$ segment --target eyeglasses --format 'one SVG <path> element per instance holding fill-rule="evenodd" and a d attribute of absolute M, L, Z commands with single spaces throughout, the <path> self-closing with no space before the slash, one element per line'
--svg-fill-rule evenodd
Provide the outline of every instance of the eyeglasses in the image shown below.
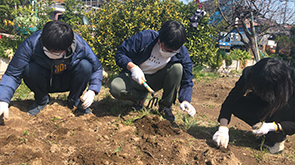
<path fill-rule="evenodd" d="M 48 50 L 44 45 L 43 48 L 44 52 L 47 52 L 51 54 L 59 57 L 60 56 L 64 55 L 65 51 L 59 52 L 52 52 Z"/>
<path fill-rule="evenodd" d="M 179 53 L 178 49 L 177 51 L 172 51 L 163 49 L 161 45 L 161 44 L 160 42 L 160 47 L 163 52 L 171 53 L 175 53 L 175 54 Z"/>

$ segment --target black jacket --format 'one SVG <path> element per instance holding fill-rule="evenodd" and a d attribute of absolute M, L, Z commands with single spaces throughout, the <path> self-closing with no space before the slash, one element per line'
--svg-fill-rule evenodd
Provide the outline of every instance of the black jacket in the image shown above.
<path fill-rule="evenodd" d="M 240 78 L 236 83 L 234 88 L 231 91 L 222 105 L 218 120 L 219 122 L 221 118 L 227 118 L 229 123 L 233 112 L 238 110 L 236 108 L 240 98 L 243 97 L 247 90 L 245 87 L 247 80 L 248 74 L 250 74 L 250 71 L 252 66 L 249 66 L 243 70 L 242 76 Z M 294 94 L 295 86 L 293 92 L 293 93 L 285 106 L 270 117 L 266 118 L 266 122 L 274 121 L 281 124 L 285 134 L 290 135 L 294 134 L 295 132 L 295 111 L 294 106 L 295 98 Z M 294 69 L 290 67 L 291 78 L 292 76 L 293 83 L 294 85 Z"/>

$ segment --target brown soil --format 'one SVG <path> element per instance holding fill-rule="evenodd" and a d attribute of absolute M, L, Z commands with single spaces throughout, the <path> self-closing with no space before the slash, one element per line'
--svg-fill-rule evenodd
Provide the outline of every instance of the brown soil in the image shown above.
<path fill-rule="evenodd" d="M 248 125 L 233 116 L 230 126 L 230 141 L 228 149 L 217 149 L 211 139 L 218 127 L 217 119 L 221 105 L 237 79 L 237 77 L 227 78 L 212 80 L 195 81 L 192 103 L 198 112 L 194 118 L 189 117 L 179 109 L 179 103 L 173 107 L 177 122 L 172 124 L 155 113 L 140 117 L 138 112 L 130 112 L 132 102 L 114 100 L 108 93 L 108 89 L 104 87 L 91 108 L 94 114 L 85 115 L 79 114 L 75 110 L 66 107 L 66 101 L 54 98 L 50 102 L 35 118 L 27 115 L 26 110 L 34 100 L 12 101 L 10 105 L 10 116 L 9 120 L 2 121 L 0 136 L 0 164 L 25 164 L 29 165 L 50 164 L 58 165 L 65 164 L 134 164 L 138 165 L 149 164 L 173 164 L 177 165 L 190 164 L 211 165 L 226 164 L 230 165 L 276 164 L 290 165 L 295 163 L 294 159 L 295 155 L 294 136 L 288 136 L 283 154 L 273 155 L 265 151 L 260 151 L 259 144 L 251 133 Z M 188 127 L 189 123 L 193 123 L 191 127 Z"/>

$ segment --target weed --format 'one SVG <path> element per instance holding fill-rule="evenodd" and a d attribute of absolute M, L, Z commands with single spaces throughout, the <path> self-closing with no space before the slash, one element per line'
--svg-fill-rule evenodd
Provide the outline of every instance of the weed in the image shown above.
<path fill-rule="evenodd" d="M 139 154 L 143 154 L 138 150 L 140 149 L 136 148 L 136 152 Z"/>
<path fill-rule="evenodd" d="M 265 135 L 263 135 L 262 138 L 260 146 L 260 151 L 262 151 L 264 143 L 266 138 L 265 139 Z"/>
<path fill-rule="evenodd" d="M 49 143 L 58 145 L 59 147 L 59 144 L 55 142 L 48 140 Z"/>
<path fill-rule="evenodd" d="M 138 114 L 134 117 L 129 118 L 122 122 L 123 124 L 128 125 L 133 125 L 135 120 L 136 120 L 143 117 L 144 116 L 148 115 L 148 113 L 149 115 L 151 111 L 146 109 L 145 107 L 142 111 L 138 112 Z"/>
<path fill-rule="evenodd" d="M 121 151 L 121 150 L 121 146 L 113 152 L 116 154 L 119 154 L 117 153 Z"/>
<path fill-rule="evenodd" d="M 259 165 L 264 158 L 264 154 L 268 151 L 266 149 L 262 151 L 254 151 L 253 149 L 253 154 L 254 158 L 258 161 Z"/>
<path fill-rule="evenodd" d="M 177 141 L 177 138 L 175 138 L 173 142 L 174 143 L 178 142 Z"/>
<path fill-rule="evenodd" d="M 192 126 L 193 127 L 197 126 L 197 120 L 194 118 L 186 114 L 185 115 L 184 114 L 182 118 L 183 126 L 182 124 L 182 129 L 185 131 L 189 130 Z"/>
<path fill-rule="evenodd" d="M 36 129 L 35 129 L 31 136 L 32 138 L 34 134 L 35 133 Z"/>
<path fill-rule="evenodd" d="M 51 118 L 51 121 L 57 120 L 61 120 L 63 118 L 59 117 L 53 117 L 55 118 Z"/>
<path fill-rule="evenodd" d="M 25 130 L 23 134 L 24 135 L 28 135 L 29 137 L 29 133 L 28 130 Z"/>

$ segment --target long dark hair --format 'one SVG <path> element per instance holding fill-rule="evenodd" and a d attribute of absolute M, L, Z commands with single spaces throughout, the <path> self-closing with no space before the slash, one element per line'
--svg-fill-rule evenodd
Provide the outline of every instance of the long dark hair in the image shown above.
<path fill-rule="evenodd" d="M 251 68 L 251 72 L 247 80 L 247 89 L 251 89 L 254 93 L 267 102 L 269 103 L 262 112 L 261 115 L 261 121 L 264 121 L 268 117 L 270 117 L 282 108 L 286 104 L 293 93 L 294 84 L 291 75 L 291 69 L 282 61 L 276 58 L 264 58 L 258 62 Z"/>

